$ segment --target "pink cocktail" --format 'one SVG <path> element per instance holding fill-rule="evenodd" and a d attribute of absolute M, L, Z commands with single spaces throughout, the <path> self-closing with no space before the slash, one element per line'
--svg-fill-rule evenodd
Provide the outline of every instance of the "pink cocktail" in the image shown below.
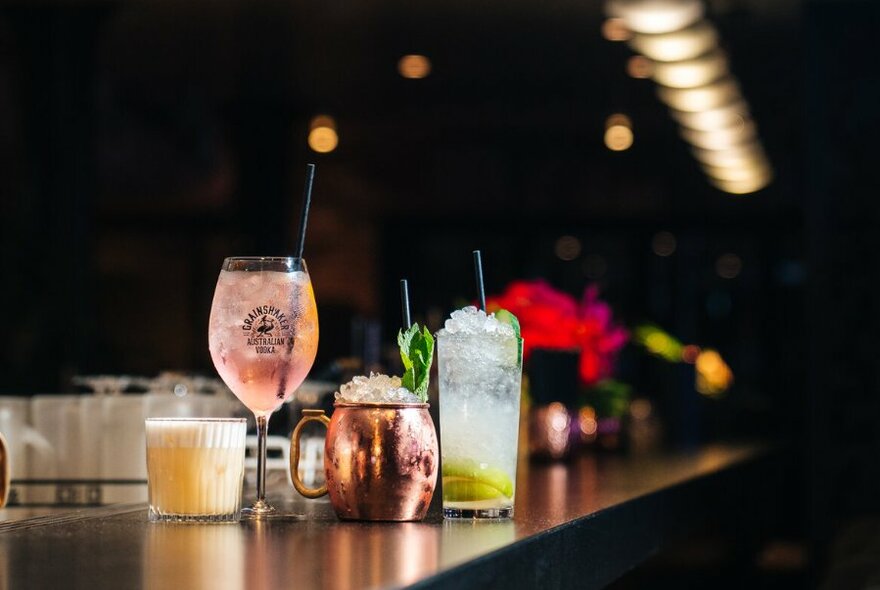
<path fill-rule="evenodd" d="M 233 392 L 256 416 L 259 440 L 258 469 L 258 497 L 256 503 L 243 513 L 247 516 L 262 516 L 274 511 L 265 501 L 265 441 L 269 417 L 304 381 L 315 360 L 319 335 L 317 312 L 313 290 L 304 259 L 299 258 L 246 257 L 225 259 L 216 287 L 209 325 L 209 347 L 213 362 L 222 379 Z"/>

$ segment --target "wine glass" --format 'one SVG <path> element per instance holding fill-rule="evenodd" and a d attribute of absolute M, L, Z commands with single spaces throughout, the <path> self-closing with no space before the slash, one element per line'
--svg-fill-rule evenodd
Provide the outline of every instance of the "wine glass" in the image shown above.
<path fill-rule="evenodd" d="M 271 515 L 276 511 L 265 500 L 265 472 L 267 428 L 270 415 L 283 404 L 304 381 L 315 360 L 319 336 L 317 310 L 312 286 L 304 259 L 293 257 L 231 257 L 224 260 L 215 291 L 209 324 L 209 348 L 214 365 L 223 380 L 241 402 L 253 412 L 256 418 L 258 439 L 257 499 L 251 507 L 242 510 L 243 518 L 259 518 Z"/>

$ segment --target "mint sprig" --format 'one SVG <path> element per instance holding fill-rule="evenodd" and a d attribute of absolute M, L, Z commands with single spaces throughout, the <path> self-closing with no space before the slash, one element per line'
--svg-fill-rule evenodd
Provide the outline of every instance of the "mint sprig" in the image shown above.
<path fill-rule="evenodd" d="M 427 402 L 429 381 L 434 349 L 434 340 L 427 328 L 421 328 L 415 323 L 406 331 L 401 330 L 398 334 L 398 343 L 405 372 L 402 378 L 402 385 L 420 398 L 422 402 Z"/>

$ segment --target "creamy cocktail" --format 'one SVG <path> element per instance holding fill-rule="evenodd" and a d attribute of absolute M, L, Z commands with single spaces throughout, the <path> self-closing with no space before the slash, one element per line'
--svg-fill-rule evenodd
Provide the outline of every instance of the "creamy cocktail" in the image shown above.
<path fill-rule="evenodd" d="M 515 318 L 506 313 L 511 323 L 500 321 L 494 316 L 472 306 L 454 312 L 437 335 L 440 398 L 439 402 L 440 418 L 443 504 L 444 516 L 452 518 L 489 518 L 510 517 L 513 513 L 516 471 L 521 377 L 522 370 L 521 343 Z"/>
<path fill-rule="evenodd" d="M 220 522 L 237 520 L 239 515 L 244 469 L 246 426 L 246 419 L 220 419 L 200 418 L 186 419 L 160 418 L 145 420 L 150 521 L 207 521 Z"/>

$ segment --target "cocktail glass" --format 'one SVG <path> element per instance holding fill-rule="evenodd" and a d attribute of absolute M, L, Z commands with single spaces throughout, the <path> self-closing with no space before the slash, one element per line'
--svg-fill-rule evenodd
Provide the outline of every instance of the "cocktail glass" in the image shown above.
<path fill-rule="evenodd" d="M 242 510 L 242 518 L 260 518 L 272 515 L 276 510 L 266 502 L 265 491 L 266 441 L 269 416 L 284 403 L 303 382 L 314 363 L 319 337 L 317 310 L 312 286 L 304 259 L 292 257 L 234 257 L 225 259 L 216 286 L 209 325 L 209 346 L 214 365 L 226 385 L 255 415 L 258 435 L 257 498 L 252 506 Z"/>
<path fill-rule="evenodd" d="M 449 331 L 449 325 L 437 333 L 443 505 L 444 516 L 448 518 L 508 518 L 513 516 L 516 474 L 520 395 L 522 368 L 521 341 L 509 326 L 501 327 L 498 321 L 475 308 L 467 308 L 455 314 L 481 315 L 486 329 Z"/>
<path fill-rule="evenodd" d="M 152 418 L 145 421 L 149 504 L 149 520 L 154 521 L 195 522 L 232 522 L 238 520 L 244 469 L 246 430 L 246 419 L 206 418 Z"/>

